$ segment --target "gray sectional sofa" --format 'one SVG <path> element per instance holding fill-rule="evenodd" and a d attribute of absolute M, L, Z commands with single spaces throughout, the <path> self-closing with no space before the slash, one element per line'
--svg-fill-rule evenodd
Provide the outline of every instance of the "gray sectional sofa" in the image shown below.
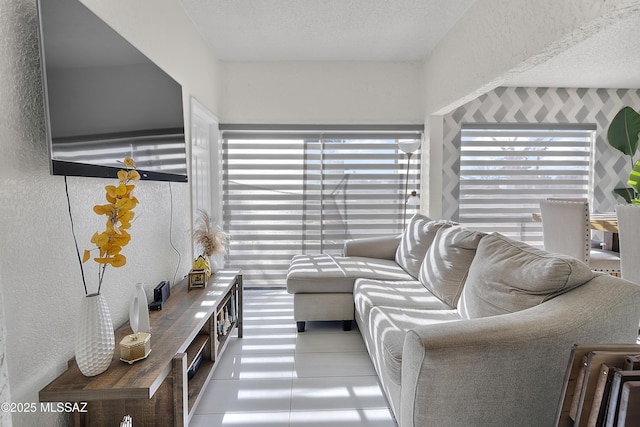
<path fill-rule="evenodd" d="M 402 235 L 354 240 L 346 243 L 343 256 L 320 255 L 299 255 L 293 258 L 287 277 L 288 291 L 294 294 L 294 316 L 301 332 L 305 322 L 315 320 L 343 320 L 347 330 L 352 319 L 356 321 L 398 424 L 402 427 L 447 426 L 553 426 L 571 346 L 576 343 L 632 343 L 636 340 L 640 315 L 640 286 L 612 276 L 591 272 L 585 264 L 573 258 L 547 252 L 496 234 L 483 234 L 447 221 L 434 221 L 416 214 Z"/>

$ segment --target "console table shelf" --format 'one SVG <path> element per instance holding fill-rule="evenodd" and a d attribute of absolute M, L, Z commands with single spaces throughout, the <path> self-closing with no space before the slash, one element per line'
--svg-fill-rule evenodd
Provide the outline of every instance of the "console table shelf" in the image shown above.
<path fill-rule="evenodd" d="M 171 288 L 171 295 L 161 310 L 150 312 L 151 332 L 151 352 L 147 359 L 131 364 L 120 361 L 119 341 L 132 332 L 128 323 L 115 331 L 116 348 L 112 362 L 108 370 L 96 377 L 84 377 L 73 360 L 69 362 L 69 368 L 39 392 L 39 401 L 62 402 L 88 402 L 86 413 L 75 414 L 71 419 L 71 425 L 118 425 L 125 415 L 132 415 L 134 426 L 186 426 L 201 395 L 201 390 L 211 377 L 215 366 L 225 349 L 230 334 L 237 328 L 238 338 L 242 338 L 242 276 L 240 270 L 221 270 L 212 276 L 205 288 L 188 290 L 186 280 Z M 224 335 L 220 335 L 220 312 L 224 316 L 225 311 L 232 313 L 231 325 Z M 198 370 L 188 379 L 189 371 L 196 360 L 200 358 Z"/>
<path fill-rule="evenodd" d="M 195 338 L 187 350 L 187 372 L 191 369 L 193 364 L 198 356 L 205 351 L 207 344 L 210 344 L 210 338 L 208 334 L 201 333 Z"/>

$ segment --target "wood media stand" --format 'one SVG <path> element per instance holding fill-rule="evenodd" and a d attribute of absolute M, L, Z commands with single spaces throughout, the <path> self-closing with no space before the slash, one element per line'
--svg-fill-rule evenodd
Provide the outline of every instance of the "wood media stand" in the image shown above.
<path fill-rule="evenodd" d="M 111 365 L 107 371 L 94 377 L 85 377 L 79 370 L 74 360 L 70 360 L 68 369 L 39 392 L 39 400 L 45 402 L 87 402 L 87 412 L 71 414 L 70 424 L 76 426 L 97 426 L 101 425 L 118 426 L 125 415 L 131 415 L 134 426 L 187 426 L 201 395 L 202 390 L 211 377 L 233 331 L 237 328 L 238 338 L 242 337 L 243 294 L 242 275 L 240 270 L 221 270 L 212 276 L 205 288 L 189 290 L 185 279 L 171 289 L 171 296 L 164 304 L 161 311 L 150 311 L 151 331 L 151 353 L 146 359 L 130 364 L 120 361 L 119 341 L 132 332 L 128 323 L 115 331 L 116 347 Z M 222 333 L 219 318 L 229 311 L 231 325 Z"/>

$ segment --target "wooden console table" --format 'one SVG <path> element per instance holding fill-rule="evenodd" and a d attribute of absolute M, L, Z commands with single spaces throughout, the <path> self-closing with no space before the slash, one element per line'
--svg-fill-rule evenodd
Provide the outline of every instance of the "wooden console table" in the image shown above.
<path fill-rule="evenodd" d="M 147 359 L 131 364 L 120 361 L 119 341 L 132 332 L 128 323 L 115 331 L 116 347 L 111 365 L 107 371 L 95 377 L 84 377 L 73 360 L 68 363 L 70 368 L 40 391 L 39 400 L 45 402 L 87 402 L 87 413 L 73 413 L 70 423 L 78 426 L 119 425 L 125 415 L 131 415 L 134 426 L 187 426 L 201 395 L 201 391 L 213 374 L 213 369 L 225 349 L 230 335 L 237 327 L 238 337 L 242 338 L 242 273 L 238 270 L 221 270 L 212 276 L 205 288 L 189 290 L 185 280 L 171 288 L 171 296 L 164 304 L 162 310 L 150 312 L 151 330 L 151 352 Z M 224 335 L 220 329 L 219 316 L 226 311 L 235 312 L 231 325 Z M 192 367 L 199 364 L 197 372 L 193 373 Z"/>

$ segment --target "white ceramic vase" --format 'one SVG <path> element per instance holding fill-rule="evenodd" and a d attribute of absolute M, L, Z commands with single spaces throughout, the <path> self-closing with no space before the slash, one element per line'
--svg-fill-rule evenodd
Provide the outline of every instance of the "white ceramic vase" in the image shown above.
<path fill-rule="evenodd" d="M 88 294 L 83 299 L 76 328 L 75 345 L 75 353 L 76 363 L 84 376 L 95 376 L 107 370 L 111 363 L 115 347 L 115 339 L 113 326 L 108 306 L 104 297 L 100 294 Z"/>
<path fill-rule="evenodd" d="M 222 268 L 220 267 L 224 265 L 224 259 L 223 255 L 213 255 L 210 257 L 211 273 L 213 275 L 214 275 Z"/>
<path fill-rule="evenodd" d="M 137 283 L 132 295 L 129 312 L 130 324 L 131 328 L 134 333 L 141 332 L 151 333 L 148 306 L 146 296 L 142 283 Z"/>

